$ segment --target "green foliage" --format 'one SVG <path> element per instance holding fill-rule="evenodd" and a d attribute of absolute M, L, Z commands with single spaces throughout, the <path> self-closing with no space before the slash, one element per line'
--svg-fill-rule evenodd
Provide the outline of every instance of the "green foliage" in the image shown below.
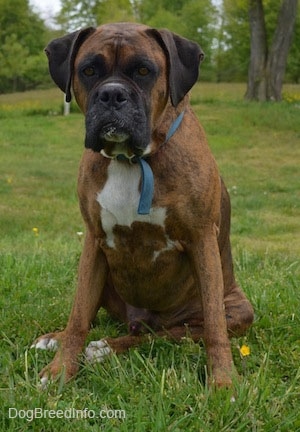
<path fill-rule="evenodd" d="M 44 392 L 39 387 L 38 371 L 52 358 L 53 353 L 29 350 L 32 341 L 42 333 L 63 328 L 67 321 L 74 293 L 78 261 L 83 238 L 76 233 L 84 230 L 76 195 L 76 177 L 84 138 L 84 118 L 76 113 L 67 117 L 51 115 L 61 106 L 62 96 L 58 90 L 0 96 L 0 111 L 9 114 L 0 120 L 0 240 L 1 370 L 0 381 L 1 431 L 94 432 L 101 430 L 130 432 L 201 431 L 219 432 L 246 431 L 300 431 L 300 371 L 299 366 L 300 330 L 299 202 L 297 198 L 300 188 L 299 165 L 299 86 L 290 86 L 285 89 L 287 101 L 276 104 L 242 102 L 245 85 L 201 83 L 193 88 L 192 104 L 206 131 L 209 142 L 230 192 L 232 204 L 232 240 L 237 278 L 252 302 L 255 310 L 255 323 L 245 337 L 231 340 L 231 346 L 241 381 L 235 383 L 233 404 L 231 391 L 214 391 L 206 388 L 205 353 L 202 345 L 186 340 L 179 344 L 157 340 L 95 366 L 87 365 L 82 357 L 79 375 L 67 385 L 53 384 Z M 126 419 L 74 418 L 35 418 L 28 422 L 25 418 L 8 418 L 10 406 L 19 410 L 66 410 L 72 408 L 79 410 L 121 409 L 126 411 Z M 89 336 L 89 341 L 110 335 L 124 334 L 127 329 L 101 312 Z M 242 357 L 239 349 L 243 343 L 250 347 L 250 356 Z M 37 112 L 38 107 L 50 110 L 46 117 Z"/>
<path fill-rule="evenodd" d="M 18 88 L 18 82 L 24 74 L 26 70 L 26 61 L 28 57 L 29 51 L 27 47 L 23 47 L 21 43 L 19 43 L 16 34 L 12 34 L 5 37 L 4 42 L 2 45 L 0 55 L 1 68 L 0 73 L 0 78 L 4 79 L 7 82 L 11 81 L 11 87 L 12 91 L 16 91 Z"/>
<path fill-rule="evenodd" d="M 64 30 L 66 32 L 74 31 L 85 26 L 96 26 L 107 22 L 134 21 L 134 13 L 132 3 L 128 0 L 86 0 L 82 1 L 74 0 L 63 0 L 61 12 L 57 18 L 57 22 Z"/>
<path fill-rule="evenodd" d="M 248 65 L 250 54 L 250 37 L 248 17 L 248 0 L 241 0 L 237 1 L 233 0 L 223 0 L 223 8 L 221 16 L 221 22 L 219 34 L 217 56 L 216 54 L 217 73 L 218 81 L 244 81 L 247 75 Z"/>
<path fill-rule="evenodd" d="M 61 3 L 62 8 L 57 18 L 57 23 L 62 29 L 64 33 L 74 31 L 84 27 L 96 25 L 95 10 L 95 5 L 97 4 L 97 0 L 90 1 L 88 0 L 79 1 L 69 0 L 63 0 Z"/>
<path fill-rule="evenodd" d="M 297 13 L 295 28 L 293 38 L 293 42 L 289 54 L 286 73 L 288 79 L 292 82 L 299 83 L 300 79 L 300 60 L 299 62 L 300 56 L 300 2 L 298 5 L 298 15 Z"/>
<path fill-rule="evenodd" d="M 103 24 L 109 22 L 129 22 L 134 21 L 134 16 L 132 6 L 130 0 L 103 0 L 95 6 L 95 11 L 96 21 L 98 25 Z"/>
<path fill-rule="evenodd" d="M 41 54 L 46 43 L 46 28 L 43 22 L 30 8 L 28 0 L 0 0 L 0 62 L 1 66 L 0 71 L 0 92 L 14 91 L 28 89 L 41 83 L 45 83 L 49 82 L 46 66 L 46 62 Z"/>
<path fill-rule="evenodd" d="M 94 26 L 109 22 L 132 21 L 142 22 L 154 27 L 169 29 L 199 43 L 205 54 L 205 59 L 201 67 L 201 79 L 208 81 L 245 81 L 247 77 L 250 52 L 250 37 L 248 17 L 248 0 L 225 0 L 216 6 L 212 0 L 80 0 L 61 0 L 62 9 L 56 18 L 56 29 L 48 28 L 46 24 L 33 10 L 28 0 L 0 0 L 0 92 L 10 92 L 52 85 L 47 66 L 47 61 L 43 52 L 44 48 L 51 39 L 86 26 Z M 293 42 L 288 59 L 286 74 L 286 81 L 298 82 L 300 78 L 300 13 L 298 13 Z M 263 0 L 268 39 L 270 45 L 274 33 L 281 1 L 275 0 Z"/>

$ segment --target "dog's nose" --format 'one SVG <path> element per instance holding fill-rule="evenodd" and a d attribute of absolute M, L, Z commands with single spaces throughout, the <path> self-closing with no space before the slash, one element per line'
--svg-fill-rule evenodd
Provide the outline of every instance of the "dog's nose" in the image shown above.
<path fill-rule="evenodd" d="M 127 93 L 125 88 L 121 84 L 109 83 L 104 85 L 98 90 L 97 95 L 97 100 L 108 108 L 112 108 L 119 109 L 123 107 L 127 102 Z"/>

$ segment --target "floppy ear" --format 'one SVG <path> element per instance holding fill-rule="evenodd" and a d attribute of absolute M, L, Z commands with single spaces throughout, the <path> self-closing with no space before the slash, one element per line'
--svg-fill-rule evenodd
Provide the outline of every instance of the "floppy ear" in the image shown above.
<path fill-rule="evenodd" d="M 45 49 L 48 58 L 50 75 L 59 88 L 66 94 L 66 101 L 70 103 L 71 97 L 71 86 L 72 76 L 75 58 L 79 48 L 86 38 L 96 30 L 92 27 L 90 27 L 85 29 L 71 33 L 63 37 L 52 40 Z"/>
<path fill-rule="evenodd" d="M 197 81 L 199 72 L 199 66 L 204 57 L 204 54 L 198 44 L 169 31 L 164 29 L 161 30 L 151 29 L 147 31 L 147 32 L 154 36 L 164 50 L 167 58 L 169 70 L 169 88 L 172 105 L 176 107 L 179 103 Z"/>

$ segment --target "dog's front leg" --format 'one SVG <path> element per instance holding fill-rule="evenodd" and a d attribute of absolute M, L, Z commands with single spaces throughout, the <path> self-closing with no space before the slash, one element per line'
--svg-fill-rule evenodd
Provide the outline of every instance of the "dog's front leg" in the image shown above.
<path fill-rule="evenodd" d="M 196 281 L 202 301 L 204 326 L 204 341 L 206 349 L 208 367 L 211 383 L 217 386 L 229 386 L 232 382 L 232 376 L 234 369 L 230 344 L 227 332 L 227 328 L 224 305 L 224 292 L 222 270 L 217 239 L 217 228 L 214 224 L 211 228 L 207 226 L 202 230 L 200 237 L 189 246 L 189 251 Z"/>
<path fill-rule="evenodd" d="M 78 356 L 81 352 L 91 324 L 95 317 L 100 306 L 101 297 L 107 276 L 108 269 L 106 259 L 98 244 L 97 240 L 91 233 L 87 233 L 83 250 L 80 261 L 78 279 L 78 285 L 75 299 L 68 323 L 64 331 L 59 333 L 49 334 L 41 337 L 33 344 L 37 348 L 47 348 L 48 345 L 53 348 L 57 345 L 58 350 L 52 362 L 42 370 L 40 374 L 43 384 L 50 378 L 54 378 L 62 372 L 66 381 L 70 379 L 78 370 Z"/>

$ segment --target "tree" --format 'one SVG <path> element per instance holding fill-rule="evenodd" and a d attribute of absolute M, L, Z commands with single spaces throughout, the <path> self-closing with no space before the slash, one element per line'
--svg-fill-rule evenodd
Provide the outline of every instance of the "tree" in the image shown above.
<path fill-rule="evenodd" d="M 0 91 L 5 92 L 23 90 L 34 86 L 36 83 L 35 77 L 39 76 L 39 82 L 41 81 L 42 75 L 46 76 L 46 60 L 42 57 L 43 49 L 46 43 L 46 38 L 47 30 L 41 18 L 33 12 L 29 5 L 28 0 L 0 0 L 0 62 L 1 66 L 0 71 Z M 31 57 L 36 58 L 34 63 Z"/>
<path fill-rule="evenodd" d="M 281 100 L 281 92 L 287 61 L 289 49 L 291 45 L 293 33 L 297 12 L 297 0 L 283 0 L 278 15 L 277 25 L 274 34 L 270 49 L 268 49 L 268 42 L 264 11 L 263 0 L 249 0 L 249 16 L 251 39 L 251 53 L 249 70 L 247 91 L 245 97 L 250 100 L 257 100 L 261 101 L 270 100 L 278 101 Z"/>
<path fill-rule="evenodd" d="M 250 41 L 248 15 L 248 0 L 223 0 L 219 16 L 219 22 L 218 33 L 216 39 L 217 43 L 215 57 L 215 64 L 217 79 L 218 82 L 226 81 L 227 82 L 240 82 L 245 80 L 247 76 L 248 65 L 248 61 L 250 54 Z"/>
<path fill-rule="evenodd" d="M 286 72 L 286 78 L 292 82 L 299 83 L 300 81 L 300 12 L 299 14 L 300 5 L 298 5 L 298 11 L 295 25 L 294 30 L 293 41 L 289 53 Z"/>
<path fill-rule="evenodd" d="M 25 46 L 25 48 L 19 43 L 15 34 L 13 34 L 6 37 L 1 47 L 0 58 L 1 67 L 0 74 L 0 81 L 2 77 L 5 80 L 7 85 L 12 92 L 17 91 L 20 78 L 26 71 L 26 62 L 28 55 L 29 51 Z"/>
<path fill-rule="evenodd" d="M 250 0 L 223 0 L 219 10 L 218 33 L 215 39 L 215 64 L 217 81 L 246 81 L 248 77 L 251 53 L 250 46 L 251 44 L 250 39 L 249 10 Z M 296 19 L 298 23 L 294 26 L 293 39 L 289 52 L 285 77 L 285 82 L 291 81 L 297 83 L 300 79 L 300 13 L 298 13 Z M 282 3 L 282 0 L 262 0 L 264 21 L 266 36 L 267 55 L 272 44 Z M 257 31 L 253 31 L 253 36 L 258 36 Z M 300 6 L 298 4 L 298 11 Z"/>
<path fill-rule="evenodd" d="M 96 20 L 99 25 L 103 23 L 112 22 L 131 22 L 135 20 L 133 7 L 130 0 L 103 0 L 98 3 L 95 9 Z"/>
<path fill-rule="evenodd" d="M 66 32 L 74 31 L 87 26 L 96 26 L 106 22 L 129 21 L 134 21 L 134 11 L 133 6 L 130 0 L 62 0 L 61 2 L 62 8 L 56 19 L 57 24 Z"/>
<path fill-rule="evenodd" d="M 95 5 L 97 2 L 97 0 L 85 0 L 81 1 L 75 0 L 61 0 L 61 10 L 56 18 L 56 22 L 59 26 L 65 33 L 77 30 L 84 27 L 96 25 L 96 20 L 94 12 Z"/>

